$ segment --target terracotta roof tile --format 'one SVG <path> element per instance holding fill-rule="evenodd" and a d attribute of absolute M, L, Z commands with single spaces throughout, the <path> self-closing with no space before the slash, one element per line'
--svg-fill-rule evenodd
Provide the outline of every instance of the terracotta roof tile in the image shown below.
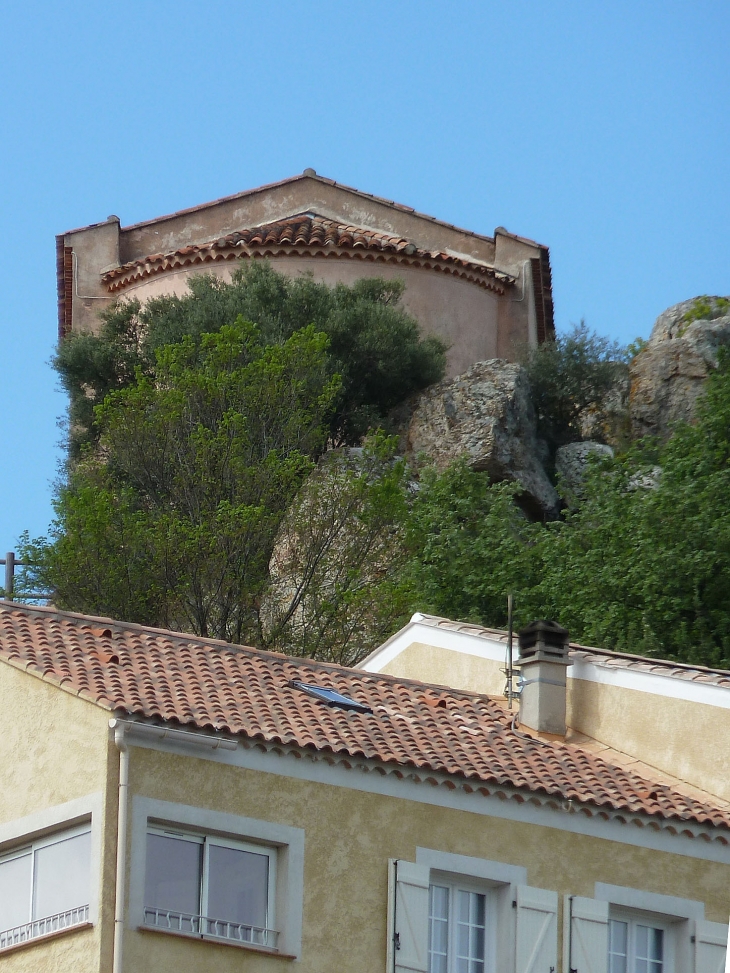
<path fill-rule="evenodd" d="M 406 239 L 363 227 L 344 224 L 312 213 L 299 215 L 239 231 L 200 245 L 192 244 L 169 253 L 149 255 L 108 271 L 101 277 L 112 294 L 143 278 L 192 265 L 251 257 L 301 256 L 352 257 L 388 262 L 405 263 L 447 273 L 502 293 L 505 286 L 514 283 L 514 277 L 491 266 L 468 257 L 442 251 L 428 251 L 418 248 Z"/>
<path fill-rule="evenodd" d="M 213 640 L 40 608 L 0 602 L 0 659 L 59 685 L 106 708 L 153 721 L 166 721 L 193 728 L 221 731 L 261 741 L 332 753 L 344 758 L 362 758 L 427 773 L 450 775 L 477 790 L 479 786 L 508 788 L 529 795 L 540 795 L 611 811 L 730 829 L 730 815 L 723 805 L 702 801 L 609 762 L 590 750 L 569 743 L 540 741 L 514 728 L 511 714 L 491 697 L 227 644 Z M 292 680 L 329 688 L 371 707 L 371 714 L 327 706 L 291 685 Z"/>

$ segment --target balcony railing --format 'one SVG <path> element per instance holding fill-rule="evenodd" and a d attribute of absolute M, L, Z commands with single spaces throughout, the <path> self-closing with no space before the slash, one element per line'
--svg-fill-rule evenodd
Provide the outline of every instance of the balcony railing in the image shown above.
<path fill-rule="evenodd" d="M 87 904 L 66 911 L 5 930 L 0 931 L 0 949 L 14 946 L 45 935 L 63 930 L 89 921 L 89 905 Z"/>
<path fill-rule="evenodd" d="M 276 930 L 196 915 L 145 907 L 144 912 L 144 924 L 156 928 L 191 935 L 216 938 L 231 942 L 257 945 L 275 949 L 278 935 Z"/>
<path fill-rule="evenodd" d="M 16 593 L 16 568 L 32 568 L 38 565 L 16 559 L 15 553 L 11 551 L 6 554 L 5 558 L 0 558 L 0 565 L 5 565 L 5 585 L 0 591 L 0 597 L 10 601 L 26 602 L 31 601 L 50 601 L 53 597 L 52 593 L 29 590 L 25 581 L 26 577 L 25 573 L 21 573 L 20 580 L 20 590 Z"/>

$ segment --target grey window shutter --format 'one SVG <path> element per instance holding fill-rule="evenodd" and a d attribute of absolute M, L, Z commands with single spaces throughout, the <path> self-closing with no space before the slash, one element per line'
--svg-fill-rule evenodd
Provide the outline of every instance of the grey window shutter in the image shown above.
<path fill-rule="evenodd" d="M 694 926 L 694 973 L 726 973 L 726 949 L 728 941 L 728 926 L 724 924 L 697 919 Z"/>
<path fill-rule="evenodd" d="M 608 903 L 589 898 L 564 896 L 564 944 L 565 968 L 576 971 L 576 973 L 608 973 L 608 931 L 609 909 Z"/>
<path fill-rule="evenodd" d="M 428 926 L 429 904 L 429 881 L 430 871 L 428 867 L 405 861 L 398 860 L 393 863 L 394 879 L 393 928 L 392 954 L 394 960 L 393 967 L 394 973 L 428 973 Z"/>
<path fill-rule="evenodd" d="M 517 887 L 517 896 L 516 973 L 554 973 L 557 969 L 557 925 L 558 893 L 553 891 L 522 886 Z"/>

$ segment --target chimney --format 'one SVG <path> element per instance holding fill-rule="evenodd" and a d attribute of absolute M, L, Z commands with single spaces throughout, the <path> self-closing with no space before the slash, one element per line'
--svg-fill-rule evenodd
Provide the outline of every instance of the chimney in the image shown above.
<path fill-rule="evenodd" d="M 540 732 L 564 736 L 566 732 L 566 669 L 570 665 L 568 645 L 568 632 L 554 621 L 538 620 L 529 624 L 518 633 L 519 659 L 515 664 L 521 668 L 522 683 L 519 718 L 520 724 Z"/>

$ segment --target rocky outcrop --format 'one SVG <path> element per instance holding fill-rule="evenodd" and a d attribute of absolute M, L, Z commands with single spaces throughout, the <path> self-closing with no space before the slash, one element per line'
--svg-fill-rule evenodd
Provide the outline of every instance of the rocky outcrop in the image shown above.
<path fill-rule="evenodd" d="M 646 346 L 634 359 L 631 365 L 630 409 L 633 438 L 652 435 L 666 440 L 678 422 L 691 420 L 695 414 L 696 403 L 708 374 L 716 366 L 718 349 L 721 345 L 730 344 L 730 302 L 727 298 L 705 297 L 683 302 L 667 310 L 657 318 Z"/>
<path fill-rule="evenodd" d="M 585 441 L 568 444 L 557 449 L 555 460 L 555 466 L 556 474 L 561 482 L 563 498 L 569 507 L 576 507 L 582 498 L 585 479 L 591 457 L 613 457 L 613 450 L 610 446 L 597 442 Z"/>
<path fill-rule="evenodd" d="M 422 456 L 442 469 L 458 457 L 465 457 L 472 469 L 485 472 L 496 481 L 511 480 L 520 486 L 522 504 L 533 516 L 552 517 L 557 515 L 559 499 L 542 465 L 545 450 L 536 433 L 535 417 L 527 377 L 521 366 L 497 359 L 477 363 L 457 378 L 442 382 L 426 390 L 415 402 L 406 434 L 406 452 L 417 464 Z"/>
<path fill-rule="evenodd" d="M 620 450 L 630 436 L 629 404 L 630 382 L 628 366 L 622 362 L 615 363 L 612 385 L 600 406 L 586 409 L 580 415 L 580 433 L 583 440 L 604 443 Z"/>
<path fill-rule="evenodd" d="M 662 466 L 654 465 L 635 473 L 627 480 L 627 491 L 632 492 L 642 490 L 653 490 L 657 489 L 660 483 L 662 474 Z"/>
<path fill-rule="evenodd" d="M 270 582 L 261 604 L 261 624 L 266 640 L 298 655 L 352 665 L 392 632 L 392 621 L 401 609 L 392 588 L 381 581 L 400 576 L 408 557 L 399 523 L 387 501 L 383 501 L 377 486 L 390 473 L 397 477 L 400 465 L 396 459 L 380 458 L 372 451 L 358 447 L 326 452 L 287 511 L 277 535 L 269 564 Z"/>

